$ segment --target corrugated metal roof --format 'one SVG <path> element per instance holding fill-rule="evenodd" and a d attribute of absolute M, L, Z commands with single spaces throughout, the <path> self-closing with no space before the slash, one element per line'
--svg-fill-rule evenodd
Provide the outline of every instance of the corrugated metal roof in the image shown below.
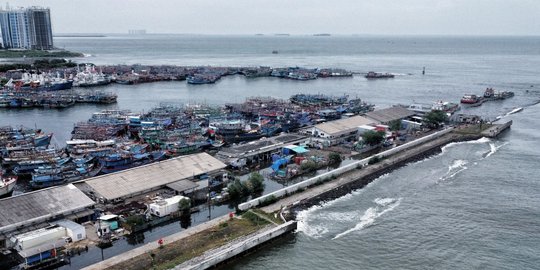
<path fill-rule="evenodd" d="M 85 183 L 103 198 L 110 200 L 127 196 L 162 186 L 181 180 L 190 178 L 194 176 L 219 170 L 225 168 L 225 164 L 206 153 L 200 153 L 198 154 L 183 156 L 163 161 L 142 166 L 119 172 L 96 177 L 86 180 Z"/>
<path fill-rule="evenodd" d="M 96 203 L 90 199 L 81 191 L 71 184 L 68 185 L 50 188 L 24 194 L 0 200 L 0 233 L 12 230 L 20 226 L 24 226 L 46 221 L 50 218 L 60 215 L 67 214 L 77 210 L 92 206 Z"/>
<path fill-rule="evenodd" d="M 388 123 L 395 120 L 398 120 L 412 116 L 415 114 L 414 112 L 405 108 L 398 106 L 394 107 L 392 107 L 374 111 L 366 113 L 366 115 L 365 116 L 381 123 Z"/>
<path fill-rule="evenodd" d="M 344 133 L 351 132 L 357 129 L 358 126 L 370 124 L 374 123 L 374 121 L 365 117 L 361 116 L 353 116 L 355 117 L 346 118 L 338 120 L 326 122 L 321 124 L 316 125 L 315 128 L 319 129 L 327 134 L 335 136 Z"/>
<path fill-rule="evenodd" d="M 195 183 L 189 180 L 186 179 L 184 180 L 177 181 L 167 185 L 167 187 L 168 187 L 176 191 L 181 192 L 198 187 L 199 186 Z"/>

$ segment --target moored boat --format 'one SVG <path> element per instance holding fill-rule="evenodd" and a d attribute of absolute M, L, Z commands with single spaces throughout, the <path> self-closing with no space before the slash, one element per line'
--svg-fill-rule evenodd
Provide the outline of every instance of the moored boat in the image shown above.
<path fill-rule="evenodd" d="M 365 78 L 369 79 L 373 79 L 390 78 L 394 78 L 395 76 L 394 74 L 388 73 L 380 73 L 372 71 L 369 71 L 365 76 Z"/>
<path fill-rule="evenodd" d="M 17 181 L 17 176 L 6 176 L 0 172 L 0 197 L 7 196 L 12 193 Z"/>
<path fill-rule="evenodd" d="M 478 96 L 473 94 L 467 94 L 462 97 L 460 101 L 463 105 L 464 104 L 471 106 L 479 106 L 484 102 L 484 98 Z"/>

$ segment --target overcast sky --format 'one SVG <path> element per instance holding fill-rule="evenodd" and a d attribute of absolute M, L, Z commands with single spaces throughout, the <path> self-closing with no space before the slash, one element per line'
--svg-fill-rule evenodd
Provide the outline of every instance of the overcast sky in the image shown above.
<path fill-rule="evenodd" d="M 400 34 L 479 35 L 540 35 L 540 0 L 270 0 L 84 0 L 14 0 L 9 2 L 10 6 L 24 6 L 39 5 L 51 8 L 54 33 L 127 33 L 129 29 L 146 29 L 148 33 L 240 34 L 271 33 L 308 34 L 319 33 L 346 34 L 381 34 L 385 35 Z"/>

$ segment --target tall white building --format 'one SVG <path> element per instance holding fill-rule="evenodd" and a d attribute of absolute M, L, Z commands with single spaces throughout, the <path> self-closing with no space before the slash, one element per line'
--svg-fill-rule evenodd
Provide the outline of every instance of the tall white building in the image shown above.
<path fill-rule="evenodd" d="M 45 50 L 53 49 L 52 24 L 51 26 L 50 12 L 50 8 L 33 7 L 28 8 L 20 8 L 0 10 L 0 28 L 2 32 L 3 47 L 6 48 L 32 49 Z"/>

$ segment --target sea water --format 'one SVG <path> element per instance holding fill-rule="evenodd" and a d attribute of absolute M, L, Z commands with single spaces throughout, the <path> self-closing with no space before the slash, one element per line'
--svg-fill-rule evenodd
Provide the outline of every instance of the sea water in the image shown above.
<path fill-rule="evenodd" d="M 147 111 L 163 102 L 181 104 L 198 102 L 219 105 L 228 102 L 241 102 L 248 96 L 268 96 L 286 98 L 295 93 L 347 94 L 375 104 L 380 109 L 394 104 L 429 103 L 439 100 L 457 102 L 463 94 L 482 94 L 486 87 L 515 92 L 515 96 L 507 100 L 487 103 L 463 112 L 477 114 L 490 121 L 500 117 L 514 121 L 512 128 L 497 139 L 485 139 L 446 146 L 440 154 L 404 167 L 381 177 L 364 188 L 336 200 L 299 212 L 299 228 L 296 234 L 226 267 L 238 269 L 367 269 L 537 269 L 540 264 L 540 189 L 539 176 L 540 148 L 539 144 L 540 105 L 536 105 L 540 99 L 540 37 L 447 37 L 339 36 L 323 37 L 301 36 L 215 36 L 159 35 L 123 36 L 119 35 L 100 38 L 55 38 L 56 46 L 91 55 L 74 61 L 101 64 L 153 64 L 285 67 L 289 66 L 345 68 L 357 72 L 377 71 L 398 74 L 393 80 L 367 80 L 363 77 L 319 79 L 305 82 L 273 78 L 247 79 L 241 76 L 224 77 L 214 85 L 189 85 L 184 82 L 163 82 L 134 85 L 111 85 L 101 89 L 118 93 L 118 103 L 109 105 L 79 105 L 61 110 L 30 109 L 18 110 L 0 110 L 0 125 L 24 125 L 55 133 L 53 143 L 62 146 L 69 137 L 74 123 L 88 119 L 94 111 L 114 108 Z M 96 252 L 74 259 L 73 269 L 99 261 L 102 256 Z M 168 232 L 161 230 L 145 234 L 142 240 L 131 240 L 135 246 L 157 239 Z M 104 250 L 106 258 L 127 249 L 130 245 L 119 245 L 114 252 Z M 524 107 L 523 111 L 509 115 L 516 107 Z M 167 229 L 172 233 L 181 229 L 176 225 Z"/>

